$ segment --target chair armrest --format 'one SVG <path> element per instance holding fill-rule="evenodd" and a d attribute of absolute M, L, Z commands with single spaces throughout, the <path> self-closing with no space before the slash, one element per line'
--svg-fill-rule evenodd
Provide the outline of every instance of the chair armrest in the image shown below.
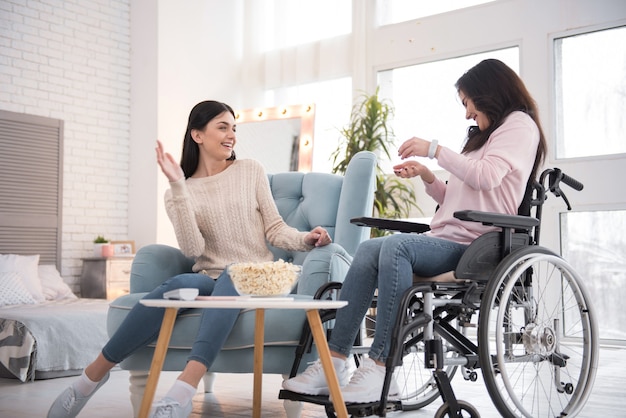
<path fill-rule="evenodd" d="M 308 253 L 302 265 L 302 273 L 297 288 L 297 294 L 309 295 L 313 296 L 321 286 L 331 281 L 339 282 L 343 282 L 352 260 L 352 258 L 343 247 L 335 243 L 322 247 L 316 247 Z"/>
<path fill-rule="evenodd" d="M 131 269 L 130 284 L 130 293 L 135 293 L 150 292 L 166 280 L 181 273 L 191 272 L 194 260 L 185 256 L 179 249 L 169 246 L 158 244 L 153 244 L 142 247 L 138 250 L 134 258 Z"/>
<path fill-rule="evenodd" d="M 380 229 L 396 231 L 408 233 L 422 233 L 430 230 L 429 225 L 425 224 L 399 220 L 395 219 L 391 219 L 368 217 L 358 217 L 350 219 L 350 223 L 360 226 L 374 227 Z"/>
<path fill-rule="evenodd" d="M 485 212 L 470 210 L 463 211 L 458 211 L 454 213 L 454 217 L 463 221 L 480 222 L 484 225 L 493 226 L 504 228 L 511 228 L 528 230 L 535 226 L 539 225 L 539 220 L 533 217 L 517 215 L 509 215 L 497 213 Z"/>

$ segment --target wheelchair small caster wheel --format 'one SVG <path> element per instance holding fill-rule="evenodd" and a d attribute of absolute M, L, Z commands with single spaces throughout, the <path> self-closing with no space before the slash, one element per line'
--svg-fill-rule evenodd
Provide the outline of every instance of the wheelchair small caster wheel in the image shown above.
<path fill-rule="evenodd" d="M 441 407 L 437 410 L 435 414 L 435 418 L 440 418 L 447 417 L 452 418 L 463 417 L 480 418 L 480 414 L 474 406 L 467 402 L 462 400 L 457 401 L 460 410 L 459 415 L 455 415 L 451 414 L 450 407 L 447 402 L 441 405 Z"/>
<path fill-rule="evenodd" d="M 473 382 L 476 382 L 478 378 L 478 376 L 476 372 L 474 371 L 469 374 L 469 380 Z"/>

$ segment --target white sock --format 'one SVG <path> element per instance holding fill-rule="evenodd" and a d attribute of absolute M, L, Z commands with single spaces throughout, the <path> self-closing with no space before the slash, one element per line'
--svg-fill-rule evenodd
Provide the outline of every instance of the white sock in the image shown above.
<path fill-rule="evenodd" d="M 191 401 L 197 390 L 198 389 L 187 383 L 177 379 L 173 385 L 169 390 L 165 396 L 179 402 L 181 406 L 187 405 Z"/>
<path fill-rule="evenodd" d="M 74 381 L 72 385 L 75 391 L 82 396 L 86 396 L 90 395 L 100 382 L 95 382 L 90 379 L 86 375 L 84 369 L 82 373 L 78 379 Z"/>

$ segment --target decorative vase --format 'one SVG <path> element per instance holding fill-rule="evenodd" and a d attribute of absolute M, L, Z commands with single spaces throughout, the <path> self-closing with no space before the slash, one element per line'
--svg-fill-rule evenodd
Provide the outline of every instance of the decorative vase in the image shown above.
<path fill-rule="evenodd" d="M 115 255 L 115 246 L 111 244 L 104 244 L 101 249 L 102 255 L 102 257 L 111 257 Z"/>
<path fill-rule="evenodd" d="M 93 256 L 96 257 L 103 257 L 103 247 L 111 245 L 108 243 L 94 243 L 93 252 Z"/>

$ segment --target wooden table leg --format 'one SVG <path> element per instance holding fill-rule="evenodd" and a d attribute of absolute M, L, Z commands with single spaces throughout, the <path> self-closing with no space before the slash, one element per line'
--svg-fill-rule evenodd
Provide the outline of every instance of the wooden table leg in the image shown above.
<path fill-rule="evenodd" d="M 340 389 L 337 377 L 331 358 L 327 342 L 318 309 L 306 311 L 308 320 L 311 330 L 318 352 L 324 371 L 335 411 L 338 418 L 348 418 L 347 410 Z"/>
<path fill-rule="evenodd" d="M 141 418 L 147 418 L 149 414 L 156 390 L 159 378 L 166 355 L 169 342 L 171 337 L 178 308 L 166 308 L 154 353 L 149 374 L 144 393 L 138 417 Z"/>
<path fill-rule="evenodd" d="M 253 418 L 261 418 L 262 381 L 263 373 L 264 341 L 264 309 L 258 308 L 260 309 L 256 309 L 255 324 L 254 349 L 253 370 L 254 374 L 253 387 Z"/>

